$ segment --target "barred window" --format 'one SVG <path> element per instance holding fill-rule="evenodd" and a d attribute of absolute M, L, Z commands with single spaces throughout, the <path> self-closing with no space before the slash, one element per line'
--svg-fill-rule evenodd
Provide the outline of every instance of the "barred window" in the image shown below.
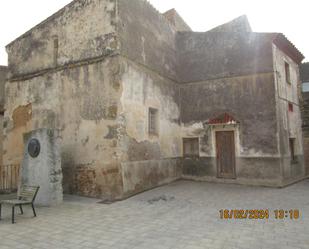
<path fill-rule="evenodd" d="M 149 108 L 149 134 L 156 135 L 160 134 L 159 133 L 159 129 L 158 128 L 159 124 L 158 119 L 158 110 L 154 108 Z"/>

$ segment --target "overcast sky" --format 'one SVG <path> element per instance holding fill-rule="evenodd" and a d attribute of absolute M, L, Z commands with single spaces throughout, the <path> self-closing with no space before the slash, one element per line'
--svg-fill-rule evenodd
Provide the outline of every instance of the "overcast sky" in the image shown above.
<path fill-rule="evenodd" d="M 150 0 L 154 7 L 163 12 L 174 7 L 182 16 L 194 31 L 205 31 L 246 13 L 254 31 L 259 32 L 281 32 L 285 34 L 306 57 L 305 61 L 309 61 L 309 30 L 308 26 L 309 22 L 309 0 L 296 0 L 292 1 L 276 0 L 178 0 Z M 4 47 L 13 40 L 70 2 L 70 0 L 1 0 L 0 7 L 0 64 L 7 65 L 7 56 Z"/>

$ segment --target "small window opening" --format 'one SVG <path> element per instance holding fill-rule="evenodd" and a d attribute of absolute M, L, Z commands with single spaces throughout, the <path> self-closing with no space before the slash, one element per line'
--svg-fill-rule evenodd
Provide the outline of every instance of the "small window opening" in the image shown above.
<path fill-rule="evenodd" d="M 58 56 L 59 42 L 58 38 L 56 36 L 54 39 L 54 65 L 57 66 Z"/>
<path fill-rule="evenodd" d="M 183 156 L 186 157 L 199 157 L 199 138 L 183 138 Z"/>
<path fill-rule="evenodd" d="M 294 110 L 294 108 L 293 103 L 289 103 L 288 106 L 289 112 L 293 112 Z"/>
<path fill-rule="evenodd" d="M 289 84 L 291 84 L 290 73 L 290 66 L 286 61 L 285 63 L 285 72 L 286 82 Z"/>
<path fill-rule="evenodd" d="M 160 134 L 159 133 L 158 125 L 159 126 L 158 110 L 154 108 L 149 108 L 149 134 L 156 135 Z"/>
<path fill-rule="evenodd" d="M 290 151 L 291 157 L 291 161 L 295 161 L 296 160 L 295 153 L 295 138 L 291 138 L 289 139 Z"/>

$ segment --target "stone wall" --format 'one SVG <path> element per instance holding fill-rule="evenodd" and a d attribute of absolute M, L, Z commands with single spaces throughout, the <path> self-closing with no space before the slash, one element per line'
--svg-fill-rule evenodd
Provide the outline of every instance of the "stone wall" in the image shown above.
<path fill-rule="evenodd" d="M 63 138 L 62 147 L 62 163 L 64 178 L 64 192 L 92 196 L 100 196 L 104 194 L 108 197 L 121 195 L 122 189 L 120 166 L 117 150 L 117 132 L 119 103 L 121 91 L 117 76 L 119 69 L 118 58 L 110 57 L 97 63 L 70 68 L 54 73 L 50 73 L 27 80 L 11 82 L 7 90 L 7 109 L 5 115 L 5 131 L 6 137 L 4 143 L 6 151 L 4 158 L 5 164 L 21 164 L 23 147 L 22 137 L 23 133 L 42 128 L 59 129 Z"/>
<path fill-rule="evenodd" d="M 159 73 L 163 76 L 175 80 L 176 78 L 176 65 L 177 61 L 175 43 L 175 36 L 176 32 L 172 27 L 168 20 L 160 13 L 156 10 L 145 0 L 118 0 L 119 18 L 118 30 L 121 43 L 121 54 L 136 62 L 144 65 Z"/>
<path fill-rule="evenodd" d="M 65 192 L 115 199 L 123 195 L 123 191 L 130 194 L 176 179 L 180 174 L 176 158 L 181 155 L 181 139 L 176 135 L 179 128 L 179 90 L 173 80 L 167 79 L 175 77 L 175 53 L 174 32 L 165 18 L 146 2 L 140 1 L 122 1 L 116 6 L 114 1 L 96 1 L 75 1 L 12 43 L 7 47 L 11 72 L 10 84 L 7 90 L 7 111 L 5 115 L 6 146 L 5 164 L 20 164 L 23 153 L 22 135 L 32 130 L 42 128 L 59 129 L 63 138 L 62 149 L 63 184 Z M 160 113 L 160 137 L 148 137 L 148 107 L 158 108 Z M 150 164 L 146 160 L 153 160 L 154 169 L 141 176 L 152 180 L 145 186 L 136 187 L 139 183 L 125 173 L 127 169 L 131 169 L 130 164 L 138 165 L 135 172 L 132 165 L 132 174 L 140 175 Z M 138 51 L 142 44 L 136 44 L 136 35 L 132 30 L 137 32 L 145 46 L 143 51 Z M 147 16 L 149 26 L 145 28 L 142 21 Z M 159 44 L 155 40 L 161 34 L 163 44 Z M 122 57 L 117 57 L 118 49 L 121 44 Z M 114 33 L 119 29 L 120 44 Z M 119 6 L 119 24 L 115 14 Z M 25 55 L 26 51 L 31 51 L 31 55 Z M 120 29 L 125 24 L 125 31 Z M 81 31 L 79 23 L 83 23 Z M 153 66 L 154 70 L 146 69 Z M 54 44 L 56 38 L 59 44 Z"/>
<path fill-rule="evenodd" d="M 3 141 L 4 137 L 3 130 L 3 124 L 4 116 L 2 115 L 0 115 L 0 166 L 3 165 Z"/>
<path fill-rule="evenodd" d="M 4 95 L 5 91 L 5 83 L 7 78 L 8 68 L 7 66 L 1 66 L 0 64 L 0 111 L 3 112 L 4 108 L 4 103 L 5 105 L 4 101 L 5 101 Z"/>
<path fill-rule="evenodd" d="M 307 63 L 302 63 L 300 66 L 300 74 L 301 82 L 309 82 L 309 62 L 305 62 Z"/>
<path fill-rule="evenodd" d="M 21 176 L 21 185 L 32 186 L 39 186 L 40 188 L 37 194 L 35 201 L 36 204 L 44 206 L 51 206 L 61 204 L 63 200 L 62 176 L 61 159 L 61 139 L 60 132 L 56 130 L 44 129 L 40 129 L 24 134 L 24 156 L 22 164 L 20 176 Z M 36 140 L 36 148 L 39 148 L 38 153 L 29 154 L 29 149 L 31 152 L 31 144 L 34 145 Z"/>
<path fill-rule="evenodd" d="M 306 176 L 309 176 L 309 165 L 308 167 L 309 163 L 308 165 L 309 159 L 309 138 L 305 136 L 304 136 L 303 140 L 304 152 L 304 156 L 305 168 L 305 172 Z"/>
<path fill-rule="evenodd" d="M 92 0 L 75 0 L 67 6 L 35 27 L 7 46 L 7 50 L 9 59 L 10 71 L 13 76 L 18 76 L 52 68 L 83 60 L 108 54 L 118 49 L 117 39 L 115 39 L 116 23 L 116 0 L 106 0 L 102 1 Z"/>
<path fill-rule="evenodd" d="M 281 154 L 288 158 L 285 141 L 279 146 L 278 134 L 285 136 L 283 106 L 276 96 L 277 87 L 274 72 L 272 43 L 275 35 L 243 32 L 212 32 L 205 33 L 181 32 L 177 34 L 175 27 L 145 0 L 76 0 L 7 46 L 10 70 L 10 80 L 6 90 L 6 111 L 4 121 L 5 132 L 4 145 L 4 164 L 9 165 L 20 164 L 23 156 L 22 134 L 41 128 L 59 129 L 62 137 L 62 162 L 65 192 L 89 196 L 115 199 L 134 194 L 180 178 L 183 170 L 185 177 L 196 179 L 216 179 L 215 141 L 214 136 L 216 128 L 207 126 L 207 121 L 224 113 L 232 115 L 238 121 L 231 129 L 235 131 L 237 176 L 239 182 L 279 186 L 282 182 Z M 198 137 L 200 145 L 200 158 L 183 160 L 183 139 L 187 137 Z M 149 116 L 150 108 L 156 109 L 158 131 L 155 135 L 149 132 Z M 290 125 L 290 131 L 298 135 L 298 111 L 296 102 L 295 126 Z M 238 23 L 241 31 L 249 29 L 245 19 L 232 23 Z M 286 178 L 298 175 L 301 166 L 294 168 Z M 300 143 L 296 154 L 302 156 Z"/>
<path fill-rule="evenodd" d="M 123 132 L 121 142 L 123 181 L 124 193 L 130 194 L 142 191 L 179 178 L 181 175 L 181 170 L 177 158 L 181 157 L 182 151 L 181 129 L 180 125 L 179 88 L 175 82 L 161 76 L 157 73 L 127 59 L 122 58 L 122 73 L 121 80 L 122 86 L 121 107 L 121 117 L 123 120 Z M 154 108 L 158 110 L 158 134 L 149 134 L 149 108 Z"/>
<path fill-rule="evenodd" d="M 121 74 L 122 91 L 121 102 L 122 107 L 121 114 L 123 121 L 123 132 L 121 140 L 123 187 L 125 195 L 133 194 L 178 179 L 181 175 L 181 166 L 178 159 L 182 154 L 182 141 L 180 135 L 180 123 L 179 88 L 177 84 L 176 65 L 177 61 L 175 43 L 175 36 L 176 32 L 172 24 L 146 1 L 134 0 L 130 1 L 119 0 L 119 25 L 118 29 L 121 45 L 122 69 Z M 149 134 L 148 123 L 149 108 L 157 108 L 159 118 L 158 122 L 159 132 L 155 135 Z"/>
<path fill-rule="evenodd" d="M 2 165 L 3 159 L 3 118 L 4 120 L 5 99 L 4 94 L 5 96 L 5 83 L 6 81 L 8 68 L 5 66 L 0 66 L 0 165 Z"/>
<path fill-rule="evenodd" d="M 252 32 L 252 30 L 250 24 L 246 15 L 243 15 L 231 21 L 216 27 L 210 30 L 210 32 L 238 32 L 245 33 Z"/>
<path fill-rule="evenodd" d="M 218 32 L 207 32 L 203 33 L 191 32 L 181 32 L 177 34 L 177 47 L 179 64 L 177 69 L 179 81 L 185 83 L 204 81 L 204 80 L 238 76 L 269 72 L 273 71 L 272 62 L 273 64 L 272 49 L 272 35 L 257 33 Z"/>
<path fill-rule="evenodd" d="M 280 158 L 278 150 L 277 123 L 275 118 L 276 114 L 275 91 L 274 77 L 272 73 L 266 73 L 247 76 L 243 76 L 204 81 L 199 83 L 183 84 L 181 88 L 181 104 L 182 108 L 181 119 L 183 126 L 182 133 L 184 137 L 198 137 L 200 146 L 200 158 L 190 159 L 185 159 L 183 163 L 183 172 L 186 177 L 198 179 L 210 179 L 214 180 L 217 176 L 216 154 L 215 133 L 217 128 L 221 130 L 234 130 L 236 138 L 235 140 L 236 148 L 236 170 L 237 182 L 242 182 L 269 185 L 280 185 Z M 237 120 L 238 124 L 234 126 L 222 125 L 221 127 L 214 127 L 206 124 L 208 121 L 217 117 L 225 113 L 230 114 Z"/>
<path fill-rule="evenodd" d="M 178 31 L 192 31 L 188 24 L 187 24 L 177 12 L 175 9 L 171 9 L 163 14 L 166 19 L 167 17 L 167 19 L 175 30 Z"/>
<path fill-rule="evenodd" d="M 121 167 L 118 150 L 118 111 L 120 107 L 121 86 L 119 79 L 120 66 L 117 56 L 119 52 L 119 44 L 115 34 L 117 23 L 117 6 L 116 1 L 110 0 L 99 1 L 95 0 L 76 0 L 7 46 L 10 71 L 10 80 L 7 90 L 7 108 L 4 121 L 5 131 L 4 145 L 5 149 L 4 161 L 5 165 L 20 164 L 23 156 L 23 134 L 33 130 L 42 128 L 59 129 L 63 140 L 62 147 L 63 186 L 66 193 L 73 193 L 82 195 L 106 198 L 119 198 L 122 194 Z"/>
<path fill-rule="evenodd" d="M 306 174 L 308 177 L 309 173 L 309 92 L 302 92 L 302 99 L 301 103 L 302 107 L 302 127 L 304 143 L 304 150 L 305 162 Z M 303 63 L 300 68 L 300 73 L 302 83 L 309 82 L 309 63 Z"/>
<path fill-rule="evenodd" d="M 300 85 L 299 68 L 298 64 L 280 50 L 277 46 L 273 45 L 274 63 L 275 78 L 277 95 L 276 94 L 277 110 L 277 115 L 279 146 L 279 150 L 281 158 L 282 170 L 282 175 L 284 182 L 287 182 L 303 178 L 305 174 L 304 163 L 303 143 L 302 130 L 302 125 L 300 109 L 300 103 L 299 99 L 301 95 L 300 91 L 301 87 Z M 296 160 L 292 160 L 289 139 L 291 138 L 295 139 L 295 144 L 294 148 Z M 289 63 L 290 73 L 290 83 L 287 82 L 285 68 L 285 63 Z M 293 111 L 289 110 L 289 104 L 293 106 Z"/>

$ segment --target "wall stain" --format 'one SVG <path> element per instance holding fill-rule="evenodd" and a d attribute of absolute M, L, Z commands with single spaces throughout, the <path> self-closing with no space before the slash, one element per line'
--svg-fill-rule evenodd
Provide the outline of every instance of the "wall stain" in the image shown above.
<path fill-rule="evenodd" d="M 26 126 L 27 122 L 28 122 L 31 120 L 32 116 L 32 105 L 31 103 L 29 104 L 24 106 L 20 106 L 14 110 L 12 117 L 13 119 L 14 128 L 23 127 L 21 126 Z"/>
<path fill-rule="evenodd" d="M 118 125 L 114 125 L 116 126 L 108 126 L 108 130 L 109 128 L 108 134 L 103 138 L 108 139 L 116 139 L 117 137 L 118 131 L 118 127 L 119 129 Z"/>

